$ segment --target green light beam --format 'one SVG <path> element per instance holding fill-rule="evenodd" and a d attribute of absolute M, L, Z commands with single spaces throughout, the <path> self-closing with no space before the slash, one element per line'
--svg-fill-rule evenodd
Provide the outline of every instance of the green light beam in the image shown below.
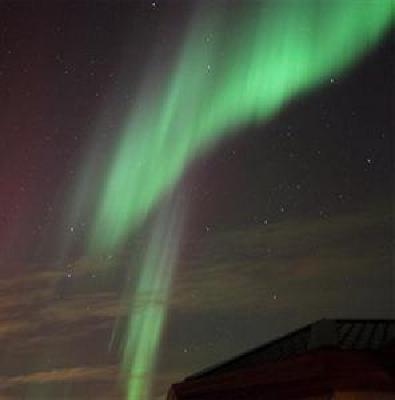
<path fill-rule="evenodd" d="M 129 312 L 129 319 L 122 356 L 123 360 L 122 365 L 127 385 L 128 400 L 148 400 L 150 396 L 150 386 L 163 324 L 165 319 L 170 288 L 180 242 L 182 222 L 182 205 L 179 198 L 162 209 L 160 215 L 153 228 L 153 232 L 147 247 L 136 291 Z"/>
<path fill-rule="evenodd" d="M 379 41 L 394 19 L 393 0 L 330 0 L 278 0 L 262 2 L 241 2 L 239 16 L 213 10 L 200 10 L 191 26 L 171 74 L 158 91 L 143 89 L 138 103 L 126 120 L 104 181 L 96 212 L 89 245 L 91 252 L 113 252 L 118 249 L 166 194 L 176 185 L 189 163 L 247 123 L 271 119 L 291 100 L 326 82 L 331 75 L 344 73 Z M 123 355 L 123 371 L 128 376 L 128 400 L 149 399 L 150 379 L 155 363 L 163 322 L 166 314 L 168 297 L 179 243 L 177 204 L 172 204 L 163 210 L 169 216 L 157 223 L 147 249 L 136 291 L 130 310 Z"/>
<path fill-rule="evenodd" d="M 312 0 L 278 1 L 241 3 L 243 11 L 238 18 L 233 17 L 231 26 L 225 17 L 214 11 L 199 14 L 192 25 L 173 72 L 159 93 L 143 92 L 137 107 L 132 111 L 124 126 L 103 186 L 90 243 L 90 249 L 112 251 L 124 242 L 128 234 L 138 226 L 166 192 L 176 184 L 190 162 L 223 138 L 233 133 L 238 126 L 255 121 L 262 121 L 272 117 L 291 99 L 324 82 L 332 74 L 340 74 L 353 64 L 378 41 L 389 26 L 394 17 L 392 0 L 334 0 L 328 1 Z"/>

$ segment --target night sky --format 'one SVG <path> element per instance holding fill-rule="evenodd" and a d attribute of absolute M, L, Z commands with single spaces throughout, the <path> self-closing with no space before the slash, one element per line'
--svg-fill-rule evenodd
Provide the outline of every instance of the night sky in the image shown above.
<path fill-rule="evenodd" d="M 307 91 L 292 96 L 270 117 L 252 119 L 231 127 L 233 132 L 190 159 L 177 182 L 155 202 L 116 248 L 112 245 L 99 252 L 92 250 L 91 236 L 104 217 L 93 223 L 102 187 L 130 110 L 148 108 L 140 86 L 143 81 L 153 98 L 159 97 L 160 81 L 170 75 L 195 12 L 217 13 L 235 24 L 242 7 L 238 1 L 106 1 L 17 1 L 0 3 L 0 399 L 126 399 L 124 342 L 137 307 L 132 293 L 139 291 L 139 280 L 156 226 L 171 225 L 182 208 L 182 226 L 177 243 L 177 255 L 165 300 L 166 311 L 151 376 L 143 378 L 152 381 L 151 399 L 162 399 L 169 385 L 195 372 L 321 318 L 395 318 L 393 262 L 394 74 L 394 28 L 387 29 L 376 45 L 345 70 L 329 74 Z M 170 142 L 167 158 L 172 160 L 174 143 Z M 215 74 L 215 65 L 207 64 L 207 72 Z M 116 237 L 117 232 L 109 230 L 104 237 Z M 209 31 L 202 41 L 215 40 Z M 148 119 L 153 121 L 160 116 L 152 111 Z M 144 298 L 139 298 L 138 307 L 144 308 Z M 219 62 L 221 66 L 221 49 L 216 49 Z M 227 43 L 227 53 L 231 54 L 232 43 Z M 193 98 L 185 107 L 194 108 Z M 158 165 L 165 168 L 166 156 Z"/>

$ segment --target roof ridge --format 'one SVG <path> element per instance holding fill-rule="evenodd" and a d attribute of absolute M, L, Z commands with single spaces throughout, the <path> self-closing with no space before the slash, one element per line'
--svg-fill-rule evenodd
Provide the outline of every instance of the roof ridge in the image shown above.
<path fill-rule="evenodd" d="M 281 343 L 290 345 L 289 339 L 298 337 L 305 332 L 307 333 L 305 347 L 301 346 L 301 350 L 305 352 L 326 346 L 333 346 L 344 347 L 344 343 L 340 343 L 340 339 L 338 335 L 338 324 L 344 325 L 347 324 L 390 324 L 395 326 L 395 319 L 350 319 L 323 318 L 301 327 L 261 345 L 250 349 L 229 359 L 222 361 L 211 367 L 206 368 L 185 378 L 185 380 L 190 380 L 197 379 L 211 373 L 214 373 L 226 367 L 231 367 L 233 364 L 248 358 L 252 355 L 260 353 Z M 325 327 L 329 327 L 330 323 L 334 323 L 332 332 L 325 332 Z M 276 360 L 282 359 L 284 354 L 280 352 L 280 356 Z M 383 335 L 381 340 L 385 341 L 387 335 Z M 369 336 L 369 345 L 373 339 Z M 292 355 L 298 354 L 301 352 L 295 351 Z M 362 326 L 358 340 L 362 333 L 363 327 Z M 299 344 L 304 341 L 302 340 Z"/>

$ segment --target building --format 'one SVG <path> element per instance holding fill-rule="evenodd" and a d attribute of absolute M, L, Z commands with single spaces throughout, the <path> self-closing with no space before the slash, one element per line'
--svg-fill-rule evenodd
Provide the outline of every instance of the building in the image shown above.
<path fill-rule="evenodd" d="M 234 400 L 245 399 L 252 400 L 297 399 L 316 400 L 320 399 L 361 400 L 369 399 L 382 400 L 395 399 L 395 320 L 321 320 L 218 365 L 188 377 L 184 381 L 172 385 L 167 396 L 167 400 Z"/>

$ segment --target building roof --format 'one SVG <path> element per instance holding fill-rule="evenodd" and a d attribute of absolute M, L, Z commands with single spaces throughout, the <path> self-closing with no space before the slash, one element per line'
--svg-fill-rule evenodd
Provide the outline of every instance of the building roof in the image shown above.
<path fill-rule="evenodd" d="M 205 377 L 230 372 L 246 367 L 250 368 L 257 364 L 282 360 L 293 356 L 302 354 L 315 349 L 331 347 L 341 350 L 378 350 L 395 340 L 395 320 L 391 319 L 375 320 L 345 319 L 323 319 L 286 335 L 257 348 L 251 350 L 234 358 L 199 372 L 186 378 L 185 381 L 197 380 Z"/>

